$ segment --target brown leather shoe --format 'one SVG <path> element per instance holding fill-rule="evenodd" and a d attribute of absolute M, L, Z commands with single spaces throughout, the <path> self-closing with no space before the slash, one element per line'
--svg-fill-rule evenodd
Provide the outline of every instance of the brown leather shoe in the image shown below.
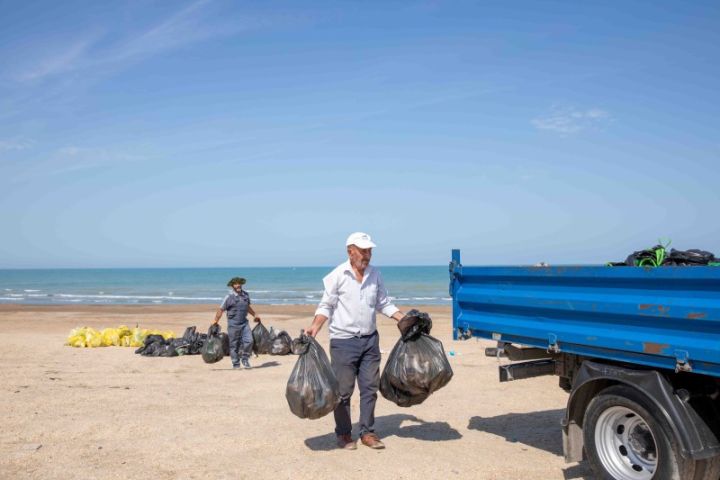
<path fill-rule="evenodd" d="M 375 449 L 383 449 L 386 447 L 383 443 L 375 433 L 367 433 L 361 436 L 361 442 L 370 448 Z"/>
<path fill-rule="evenodd" d="M 351 450 L 356 450 L 357 446 L 356 441 L 353 440 L 351 434 L 345 435 L 337 435 L 337 444 L 340 449 Z"/>

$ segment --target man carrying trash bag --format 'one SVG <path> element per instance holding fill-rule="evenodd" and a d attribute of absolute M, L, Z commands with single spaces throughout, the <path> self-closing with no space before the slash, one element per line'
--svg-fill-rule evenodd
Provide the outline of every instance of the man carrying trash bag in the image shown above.
<path fill-rule="evenodd" d="M 340 402 L 334 411 L 338 448 L 352 450 L 357 448 L 352 436 L 352 425 L 350 411 L 350 401 L 357 378 L 360 394 L 360 439 L 363 444 L 374 449 L 381 449 L 385 446 L 374 432 L 374 413 L 380 377 L 380 359 L 379 338 L 376 326 L 376 311 L 397 321 L 403 318 L 402 312 L 390 301 L 380 272 L 369 264 L 375 245 L 368 234 L 357 231 L 348 237 L 346 243 L 348 260 L 337 267 L 323 279 L 324 293 L 316 311 L 312 325 L 306 330 L 306 334 L 314 337 L 329 318 L 330 351 L 332 367 L 339 384 Z"/>
<path fill-rule="evenodd" d="M 249 357 L 253 344 L 253 340 L 247 317 L 248 313 L 252 314 L 255 322 L 259 322 L 260 318 L 252 309 L 249 294 L 242 287 L 246 282 L 245 278 L 233 277 L 226 285 L 232 288 L 216 312 L 213 325 L 218 324 L 223 312 L 227 312 L 228 328 L 228 334 L 230 342 L 230 353 L 233 369 L 239 369 L 241 366 L 246 369 L 250 369 Z"/>

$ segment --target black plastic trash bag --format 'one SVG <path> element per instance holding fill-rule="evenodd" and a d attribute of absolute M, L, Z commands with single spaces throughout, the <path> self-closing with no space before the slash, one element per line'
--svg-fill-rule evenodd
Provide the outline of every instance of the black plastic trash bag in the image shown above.
<path fill-rule="evenodd" d="M 149 335 L 143 340 L 143 345 L 135 350 L 135 353 L 140 355 L 149 356 L 149 353 L 145 353 L 147 352 L 156 348 L 156 346 L 150 346 L 157 343 L 161 346 L 164 342 L 164 338 L 160 335 Z"/>
<path fill-rule="evenodd" d="M 136 350 L 135 353 L 143 356 L 154 357 L 171 357 L 190 353 L 189 350 L 190 344 L 186 342 L 185 338 L 178 338 L 166 339 L 160 335 L 148 335 L 144 341 L 144 345 Z M 194 329 L 196 327 L 190 327 Z"/>
<path fill-rule="evenodd" d="M 403 336 L 396 344 L 391 352 L 380 379 L 380 392 L 385 398 L 402 407 L 408 407 L 422 403 L 434 392 L 446 385 L 452 378 L 453 372 L 441 342 L 428 334 L 431 324 L 429 315 L 411 310 L 406 318 L 413 312 L 417 318 L 413 326 L 418 327 L 407 329 Z"/>
<path fill-rule="evenodd" d="M 288 380 L 286 390 L 286 398 L 292 413 L 301 418 L 316 419 L 323 417 L 333 411 L 340 401 L 339 386 L 327 356 L 322 348 L 314 338 L 301 334 L 298 344 L 297 350 L 302 352 L 295 365 Z"/>
<path fill-rule="evenodd" d="M 207 341 L 208 337 L 207 334 L 197 334 L 194 341 L 190 345 L 189 350 L 189 354 L 201 354 L 203 347 Z"/>
<path fill-rule="evenodd" d="M 222 359 L 224 355 L 222 338 L 219 336 L 220 332 L 220 324 L 213 324 L 208 331 L 208 337 L 201 350 L 201 354 L 204 362 L 210 364 L 216 363 Z"/>
<path fill-rule="evenodd" d="M 176 351 L 175 347 L 171 344 L 168 343 L 159 347 L 158 354 L 157 356 L 164 357 L 174 357 L 179 355 Z"/>
<path fill-rule="evenodd" d="M 664 265 L 683 266 L 705 266 L 717 263 L 719 259 L 716 258 L 713 253 L 698 249 L 691 249 L 684 251 L 680 251 L 675 249 L 671 249 L 670 253 L 665 260 Z"/>
<path fill-rule="evenodd" d="M 135 350 L 135 353 L 144 356 L 149 356 L 153 357 L 160 356 L 160 353 L 165 345 L 168 343 L 161 335 L 148 335 L 144 340 L 144 345 Z"/>
<path fill-rule="evenodd" d="M 226 357 L 230 355 L 230 343 L 228 334 L 224 332 L 220 332 L 219 336 L 221 340 L 222 344 L 223 353 Z"/>
<path fill-rule="evenodd" d="M 187 345 L 187 348 L 185 354 L 200 354 L 203 346 L 207 340 L 207 334 L 201 334 L 197 333 L 195 325 L 190 327 L 187 327 L 182 337 L 182 345 Z M 175 348 L 178 348 L 177 344 Z"/>
<path fill-rule="evenodd" d="M 190 326 L 192 327 L 187 327 L 182 337 L 185 343 L 190 344 L 194 343 L 197 338 L 198 335 L 196 331 L 196 327 L 194 326 Z"/>
<path fill-rule="evenodd" d="M 178 356 L 181 356 L 190 354 L 190 345 L 188 344 L 184 344 L 177 346 L 173 345 Z"/>
<path fill-rule="evenodd" d="M 273 355 L 287 355 L 291 353 L 292 347 L 292 339 L 288 333 L 284 331 L 280 331 L 273 339 L 270 354 Z"/>
<path fill-rule="evenodd" d="M 252 329 L 253 345 L 252 350 L 256 355 L 261 354 L 268 354 L 272 349 L 272 338 L 269 331 L 265 327 L 261 322 L 258 322 L 256 326 Z"/>
<path fill-rule="evenodd" d="M 151 335 L 146 336 L 143 342 L 144 346 L 146 346 L 150 344 L 158 341 L 162 343 L 166 342 L 165 338 L 161 335 L 153 334 Z"/>
<path fill-rule="evenodd" d="M 672 266 L 720 266 L 719 259 L 715 257 L 713 253 L 698 249 L 690 249 L 685 251 L 670 249 L 669 254 L 666 247 L 670 244 L 664 245 L 659 244 L 651 248 L 634 252 L 628 256 L 624 262 L 608 262 L 607 266 L 630 266 L 649 267 Z"/>

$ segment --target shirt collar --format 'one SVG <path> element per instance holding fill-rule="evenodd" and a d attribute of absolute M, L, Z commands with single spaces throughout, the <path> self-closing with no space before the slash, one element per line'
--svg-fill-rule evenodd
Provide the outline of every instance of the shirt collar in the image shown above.
<path fill-rule="evenodd" d="M 342 264 L 344 274 L 345 273 L 350 273 L 353 278 L 355 278 L 355 272 L 354 272 L 349 260 L 348 260 Z M 364 273 L 363 281 L 368 278 L 371 273 L 373 269 L 372 265 L 369 264 Z"/>

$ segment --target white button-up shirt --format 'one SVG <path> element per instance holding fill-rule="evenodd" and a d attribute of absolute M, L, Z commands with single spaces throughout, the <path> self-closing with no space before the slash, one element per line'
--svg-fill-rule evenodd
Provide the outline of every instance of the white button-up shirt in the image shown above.
<path fill-rule="evenodd" d="M 349 260 L 334 269 L 333 271 L 323 278 L 324 292 L 315 314 L 326 316 L 329 320 L 329 335 L 331 339 L 343 339 L 373 334 L 376 330 L 376 311 L 390 317 L 399 310 L 389 299 L 380 271 L 369 265 L 365 270 L 362 282 L 357 282 Z"/>

